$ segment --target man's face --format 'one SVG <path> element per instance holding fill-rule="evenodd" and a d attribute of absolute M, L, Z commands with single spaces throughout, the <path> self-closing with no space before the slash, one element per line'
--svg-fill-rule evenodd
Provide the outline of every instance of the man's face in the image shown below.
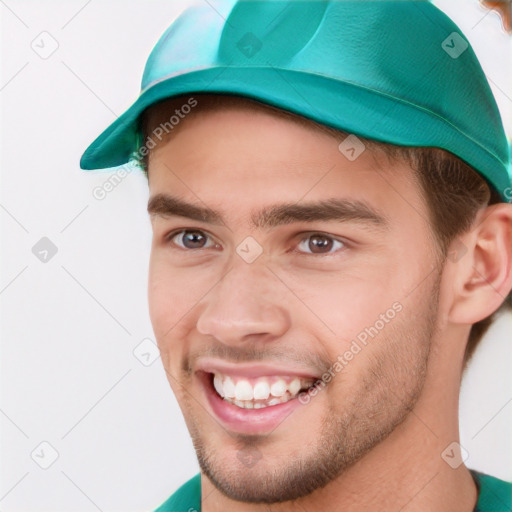
<path fill-rule="evenodd" d="M 405 420 L 422 392 L 437 309 L 438 275 L 432 254 L 425 204 L 406 164 L 393 164 L 367 150 L 351 161 L 338 149 L 339 139 L 265 111 L 225 108 L 185 119 L 168 140 L 153 151 L 149 168 L 151 200 L 161 193 L 221 213 L 222 222 L 158 214 L 152 215 L 153 239 L 149 280 L 150 316 L 169 382 L 175 393 L 196 448 L 201 469 L 224 494 L 237 500 L 269 503 L 297 498 L 326 485 L 387 437 Z M 298 217 L 303 208 L 328 199 L 346 203 L 338 218 Z M 261 210 L 281 205 L 292 206 L 285 216 L 282 207 L 273 215 L 258 216 Z M 170 204 L 160 200 L 155 205 L 162 214 Z"/>

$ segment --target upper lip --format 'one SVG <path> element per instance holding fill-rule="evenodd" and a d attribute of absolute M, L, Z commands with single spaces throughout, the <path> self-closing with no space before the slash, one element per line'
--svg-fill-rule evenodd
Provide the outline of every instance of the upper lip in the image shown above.
<path fill-rule="evenodd" d="M 196 366 L 196 370 L 211 373 L 252 378 L 263 376 L 295 376 L 305 378 L 310 378 L 314 379 L 318 378 L 315 373 L 307 369 L 294 366 L 285 366 L 274 363 L 233 363 L 221 359 L 211 358 L 205 358 L 198 361 Z"/>

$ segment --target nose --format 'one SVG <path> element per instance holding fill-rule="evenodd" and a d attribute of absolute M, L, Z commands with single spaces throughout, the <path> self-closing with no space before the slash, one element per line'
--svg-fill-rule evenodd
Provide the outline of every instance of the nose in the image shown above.
<path fill-rule="evenodd" d="M 235 345 L 255 339 L 272 339 L 283 335 L 290 327 L 290 314 L 285 305 L 283 286 L 275 275 L 263 264 L 248 264 L 241 259 L 234 263 L 223 277 L 205 297 L 205 302 L 199 306 L 200 313 L 197 321 L 196 328 L 201 334 L 215 337 L 218 341 L 227 345 Z"/>

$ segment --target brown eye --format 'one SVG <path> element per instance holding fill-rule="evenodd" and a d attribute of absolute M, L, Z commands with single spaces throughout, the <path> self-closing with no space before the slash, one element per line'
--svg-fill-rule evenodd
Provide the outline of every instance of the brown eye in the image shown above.
<path fill-rule="evenodd" d="M 209 237 L 201 231 L 197 230 L 184 230 L 171 236 L 169 240 L 176 240 L 176 244 L 181 247 L 185 249 L 202 249 L 207 247 L 206 243 L 207 243 Z"/>
<path fill-rule="evenodd" d="M 331 254 L 338 251 L 332 251 L 333 248 L 337 248 L 341 249 L 346 245 L 342 242 L 331 237 L 330 236 L 317 233 L 309 236 L 301 240 L 299 246 L 302 246 L 303 251 L 308 254 Z"/>

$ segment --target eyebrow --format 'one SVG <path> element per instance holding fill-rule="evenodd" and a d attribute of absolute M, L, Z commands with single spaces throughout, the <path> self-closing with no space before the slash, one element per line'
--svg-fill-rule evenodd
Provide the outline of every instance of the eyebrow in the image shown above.
<path fill-rule="evenodd" d="M 282 203 L 265 207 L 257 212 L 251 214 L 251 223 L 253 228 L 269 229 L 282 225 L 298 222 L 333 221 L 356 221 L 377 228 L 387 228 L 389 224 L 388 219 L 381 213 L 363 201 L 338 198 L 332 198 L 324 200 L 304 203 Z M 175 196 L 159 193 L 149 199 L 147 209 L 150 216 L 167 218 L 175 216 L 183 217 L 216 225 L 226 225 L 221 212 L 211 208 L 187 202 Z"/>

